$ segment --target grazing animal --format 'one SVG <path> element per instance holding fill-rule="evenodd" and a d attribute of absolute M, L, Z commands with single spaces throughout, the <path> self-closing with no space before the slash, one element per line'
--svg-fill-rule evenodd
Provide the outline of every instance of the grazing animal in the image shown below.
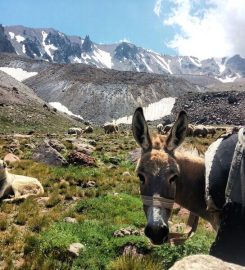
<path fill-rule="evenodd" d="M 164 128 L 163 124 L 158 124 L 157 127 L 158 134 L 163 134 L 163 128 Z"/>
<path fill-rule="evenodd" d="M 167 134 L 171 129 L 173 125 L 174 124 L 167 124 L 169 125 L 165 125 L 163 129 L 163 133 L 161 134 Z"/>
<path fill-rule="evenodd" d="M 209 126 L 207 127 L 206 128 L 208 132 L 208 135 L 209 133 L 212 137 L 213 138 L 216 133 L 215 127 Z"/>
<path fill-rule="evenodd" d="M 86 133 L 93 133 L 93 127 L 91 126 L 87 126 L 84 130 L 83 132 Z"/>
<path fill-rule="evenodd" d="M 76 135 L 81 135 L 82 133 L 82 129 L 81 128 L 73 127 L 68 129 L 68 134 L 73 135 L 73 134 Z"/>
<path fill-rule="evenodd" d="M 11 201 L 15 199 L 24 198 L 25 198 L 31 195 L 35 195 L 44 193 L 44 190 L 41 184 L 36 178 L 19 175 L 12 174 L 8 172 L 6 163 L 2 160 L 0 160 L 0 200 L 7 198 L 14 194 L 14 198 L 10 199 L 6 199 L 5 201 Z"/>
<path fill-rule="evenodd" d="M 222 211 L 211 211 L 207 207 L 206 201 L 205 172 L 205 162 L 203 158 L 193 156 L 187 152 L 179 152 L 177 148 L 181 145 L 186 136 L 188 123 L 187 118 L 187 114 L 183 111 L 180 112 L 168 136 L 157 135 L 154 139 L 150 136 L 147 123 L 145 120 L 142 108 L 137 108 L 134 114 L 132 125 L 133 135 L 136 141 L 141 146 L 141 155 L 136 170 L 138 176 L 140 181 L 140 191 L 144 210 L 147 220 L 145 231 L 146 236 L 149 237 L 154 244 L 162 244 L 168 240 L 169 231 L 168 222 L 174 202 L 175 202 L 197 215 L 210 222 L 214 229 L 217 231 L 222 220 Z M 228 181 L 228 175 L 224 174 L 224 181 Z M 220 167 L 221 172 L 223 167 Z"/>
<path fill-rule="evenodd" d="M 201 137 L 206 138 L 208 134 L 208 132 L 207 128 L 202 125 L 199 125 L 195 127 L 193 133 L 193 137 Z"/>
<path fill-rule="evenodd" d="M 103 126 L 105 134 L 118 133 L 118 129 L 119 130 L 117 125 L 113 123 L 105 123 Z"/>

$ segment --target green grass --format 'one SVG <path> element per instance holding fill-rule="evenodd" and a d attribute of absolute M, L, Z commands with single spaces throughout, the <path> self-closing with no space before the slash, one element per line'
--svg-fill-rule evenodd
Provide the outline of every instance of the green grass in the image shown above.
<path fill-rule="evenodd" d="M 208 253 L 210 245 L 214 238 L 213 234 L 200 228 L 197 234 L 183 245 L 179 246 L 171 246 L 167 244 L 157 247 L 151 246 L 148 239 L 144 235 L 134 236 L 114 237 L 113 234 L 117 229 L 130 226 L 139 229 L 143 228 L 145 224 L 145 220 L 140 199 L 136 197 L 126 194 L 118 195 L 107 195 L 80 201 L 70 213 L 77 217 L 80 223 L 74 224 L 62 222 L 58 222 L 42 233 L 34 245 L 27 245 L 27 249 L 32 256 L 40 263 L 40 256 L 44 264 L 48 261 L 54 265 L 62 261 L 65 267 L 71 267 L 70 269 L 105 269 L 109 265 L 111 266 L 107 269 L 116 269 L 115 267 L 119 267 L 118 269 L 133 269 L 131 265 L 136 265 L 136 270 L 143 265 L 152 265 L 153 269 L 159 269 L 159 263 L 164 269 L 168 269 L 177 260 L 186 255 L 201 253 Z M 124 247 L 128 245 L 134 245 L 141 254 L 148 254 L 147 260 L 141 260 L 138 258 L 130 258 L 128 261 L 125 257 L 121 257 Z M 85 245 L 85 249 L 78 258 L 72 261 L 67 251 L 67 247 L 73 242 L 78 242 Z M 158 258 L 157 263 L 155 258 Z"/>

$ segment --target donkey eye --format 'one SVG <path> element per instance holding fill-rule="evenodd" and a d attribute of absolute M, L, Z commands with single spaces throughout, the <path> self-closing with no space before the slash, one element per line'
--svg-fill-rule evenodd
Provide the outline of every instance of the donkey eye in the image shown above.
<path fill-rule="evenodd" d="M 170 184 L 176 181 L 178 176 L 176 175 L 174 175 L 169 178 L 169 182 Z"/>
<path fill-rule="evenodd" d="M 142 174 L 138 174 L 139 180 L 140 178 L 140 183 L 143 185 L 145 182 L 145 178 Z"/>

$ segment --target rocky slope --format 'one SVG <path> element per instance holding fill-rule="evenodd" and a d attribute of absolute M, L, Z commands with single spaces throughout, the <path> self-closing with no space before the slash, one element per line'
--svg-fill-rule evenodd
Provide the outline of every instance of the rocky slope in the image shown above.
<path fill-rule="evenodd" d="M 55 130 L 64 130 L 68 127 L 74 125 L 79 125 L 78 121 L 75 121 L 66 115 L 58 112 L 49 106 L 34 93 L 33 90 L 28 87 L 0 70 L 0 127 L 1 133 L 5 133 L 10 131 L 15 132 L 23 131 L 48 130 L 51 132 Z"/>
<path fill-rule="evenodd" d="M 211 124 L 218 125 L 222 124 L 233 125 L 245 125 L 245 91 L 236 92 L 234 91 L 224 91 L 226 92 L 221 92 L 193 93 L 189 93 L 178 98 L 173 109 L 171 119 L 173 121 L 179 111 L 184 109 L 187 111 L 189 118 L 189 122 L 197 124 Z"/>
<path fill-rule="evenodd" d="M 164 55 L 148 50 L 142 48 L 127 42 L 122 42 L 114 44 L 103 45 L 92 42 L 88 35 L 84 38 L 76 36 L 69 36 L 51 28 L 45 28 L 35 29 L 22 26 L 5 26 L 4 29 L 5 36 L 18 55 L 23 55 L 35 59 L 42 59 L 49 62 L 66 63 L 82 63 L 92 65 L 101 68 L 107 68 L 125 71 L 133 71 L 166 74 L 189 75 L 190 80 L 197 80 L 196 75 L 200 80 L 200 75 L 208 77 L 205 80 L 210 77 L 214 80 L 219 80 L 223 82 L 231 82 L 239 79 L 245 77 L 245 59 L 238 55 L 232 57 L 216 58 L 201 60 L 195 57 L 189 56 L 173 56 Z"/>
<path fill-rule="evenodd" d="M 156 102 L 165 97 L 173 97 L 181 95 L 190 91 L 200 91 L 204 90 L 195 86 L 183 79 L 167 75 L 163 75 L 122 71 L 118 71 L 106 69 L 99 69 L 87 65 L 77 64 L 72 64 L 64 65 L 56 64 L 40 72 L 35 76 L 24 82 L 33 89 L 38 95 L 47 102 L 59 102 L 66 106 L 73 112 L 82 116 L 89 121 L 102 124 L 107 121 L 111 121 L 120 117 L 132 114 L 137 106 L 145 106 L 151 103 Z"/>

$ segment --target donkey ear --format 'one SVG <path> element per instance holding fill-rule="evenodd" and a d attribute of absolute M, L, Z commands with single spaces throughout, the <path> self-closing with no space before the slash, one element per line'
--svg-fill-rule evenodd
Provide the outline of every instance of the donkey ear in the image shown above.
<path fill-rule="evenodd" d="M 166 144 L 166 148 L 170 151 L 174 151 L 177 147 L 181 146 L 180 145 L 184 140 L 186 136 L 188 126 L 188 122 L 187 115 L 185 111 L 181 111 L 178 116 L 172 128 L 171 129 L 169 136 L 167 137 Z"/>
<path fill-rule="evenodd" d="M 138 108 L 137 108 L 133 116 L 132 125 L 132 127 L 133 135 L 136 141 L 141 147 L 144 151 L 150 150 L 152 146 L 152 144 L 149 133 L 147 124 L 143 113 L 143 109 L 140 107 Z"/>

